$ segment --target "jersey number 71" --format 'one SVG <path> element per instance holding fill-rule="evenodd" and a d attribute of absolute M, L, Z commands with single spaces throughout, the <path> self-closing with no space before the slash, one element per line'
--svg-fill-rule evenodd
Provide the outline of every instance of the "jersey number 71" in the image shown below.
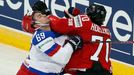
<path fill-rule="evenodd" d="M 92 41 L 96 41 L 97 40 L 102 41 L 102 42 L 100 42 L 98 47 L 96 51 L 91 57 L 90 59 L 96 61 L 98 61 L 99 57 L 98 59 L 98 56 L 100 53 L 102 49 L 103 45 L 103 41 L 104 41 L 103 38 L 104 37 L 98 36 L 93 35 L 92 37 Z M 109 44 L 111 43 L 106 42 L 106 54 L 105 58 L 106 62 L 108 62 L 108 58 L 109 50 Z M 108 41 L 110 41 L 110 39 L 105 40 Z"/>

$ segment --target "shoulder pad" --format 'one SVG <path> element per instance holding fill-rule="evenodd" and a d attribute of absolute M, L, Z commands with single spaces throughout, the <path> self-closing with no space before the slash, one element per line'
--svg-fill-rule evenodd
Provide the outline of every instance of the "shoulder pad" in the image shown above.
<path fill-rule="evenodd" d="M 34 35 L 32 39 L 32 44 L 35 45 L 48 38 L 48 37 L 55 38 L 59 36 L 58 34 L 52 31 L 47 31 L 41 30 L 37 30 Z"/>

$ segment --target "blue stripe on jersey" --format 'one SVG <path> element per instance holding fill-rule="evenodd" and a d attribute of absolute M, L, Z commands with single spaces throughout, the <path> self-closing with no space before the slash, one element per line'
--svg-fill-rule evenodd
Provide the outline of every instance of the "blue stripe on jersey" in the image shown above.
<path fill-rule="evenodd" d="M 42 41 L 43 40 L 49 37 L 55 38 L 60 36 L 61 35 L 52 31 L 47 31 L 38 29 L 35 33 L 32 39 L 32 44 L 36 45 Z"/>
<path fill-rule="evenodd" d="M 58 45 L 56 42 L 51 48 L 44 52 L 47 54 L 51 53 L 54 49 L 55 51 L 55 49 Z"/>
<path fill-rule="evenodd" d="M 38 75 L 57 75 L 59 74 L 53 73 L 46 73 L 35 69 L 31 67 L 29 67 L 29 70 L 32 72 L 37 74 Z M 45 66 L 44 65 L 44 67 L 45 67 Z"/>

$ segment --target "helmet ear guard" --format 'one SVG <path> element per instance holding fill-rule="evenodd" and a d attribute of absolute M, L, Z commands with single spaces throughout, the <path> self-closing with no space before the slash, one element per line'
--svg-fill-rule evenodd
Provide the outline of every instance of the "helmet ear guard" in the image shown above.
<path fill-rule="evenodd" d="M 98 25 L 102 25 L 105 19 L 106 13 L 107 13 L 105 8 L 103 6 L 94 4 L 92 4 L 87 8 L 85 10 L 85 14 L 86 14 L 91 18 L 92 22 L 93 22 Z"/>
<path fill-rule="evenodd" d="M 26 14 L 22 19 L 22 28 L 25 32 L 34 33 L 36 28 L 34 26 L 33 19 L 32 21 L 32 17 L 33 16 L 29 15 Z"/>

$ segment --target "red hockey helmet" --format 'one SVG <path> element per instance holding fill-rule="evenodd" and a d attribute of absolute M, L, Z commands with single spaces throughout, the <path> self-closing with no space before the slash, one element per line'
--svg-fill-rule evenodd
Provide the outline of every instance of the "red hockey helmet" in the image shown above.
<path fill-rule="evenodd" d="M 33 28 L 33 23 L 32 16 L 31 15 L 27 15 L 27 14 L 23 17 L 22 22 L 22 28 L 25 32 L 34 33 L 36 28 L 34 26 Z"/>

